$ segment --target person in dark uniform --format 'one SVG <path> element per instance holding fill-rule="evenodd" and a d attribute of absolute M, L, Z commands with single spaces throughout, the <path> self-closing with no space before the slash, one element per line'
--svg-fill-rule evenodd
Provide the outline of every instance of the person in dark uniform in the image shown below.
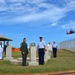
<path fill-rule="evenodd" d="M 46 50 L 46 45 L 45 41 L 42 40 L 43 37 L 41 35 L 39 38 L 40 40 L 37 47 L 38 47 L 38 51 L 39 59 L 39 65 L 43 65 L 44 63 L 44 54 Z"/>
<path fill-rule="evenodd" d="M 4 47 L 5 57 L 6 55 L 6 49 L 8 45 L 9 47 L 9 43 L 8 40 L 4 46 Z"/>
<path fill-rule="evenodd" d="M 53 49 L 53 57 L 56 58 L 57 56 L 57 47 L 58 47 L 56 43 L 55 42 L 54 40 L 52 47 Z"/>
<path fill-rule="evenodd" d="M 21 42 L 20 48 L 22 56 L 22 66 L 26 66 L 26 62 L 28 51 L 28 47 L 26 42 L 26 38 L 24 38 L 22 44 Z"/>

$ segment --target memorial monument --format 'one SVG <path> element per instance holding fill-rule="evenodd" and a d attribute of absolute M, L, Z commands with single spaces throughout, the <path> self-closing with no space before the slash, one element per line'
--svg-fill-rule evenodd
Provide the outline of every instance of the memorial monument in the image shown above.
<path fill-rule="evenodd" d="M 37 49 L 35 43 L 31 43 L 30 48 L 30 57 L 29 66 L 34 66 L 38 65 L 38 61 L 36 61 L 36 51 Z"/>
<path fill-rule="evenodd" d="M 12 54 L 12 47 L 11 46 L 7 46 L 6 51 L 6 57 L 4 57 L 4 60 L 9 60 L 13 59 Z"/>

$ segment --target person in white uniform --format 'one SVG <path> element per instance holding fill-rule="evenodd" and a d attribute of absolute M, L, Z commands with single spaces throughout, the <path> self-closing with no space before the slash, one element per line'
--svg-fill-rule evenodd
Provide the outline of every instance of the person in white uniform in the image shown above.
<path fill-rule="evenodd" d="M 53 50 L 53 57 L 56 58 L 57 56 L 57 47 L 58 47 L 55 41 L 54 41 L 52 46 Z"/>
<path fill-rule="evenodd" d="M 49 41 L 46 47 L 47 51 L 46 51 L 48 55 L 48 59 L 50 59 L 51 56 L 52 46 L 50 42 Z"/>
<path fill-rule="evenodd" d="M 45 41 L 41 40 L 44 38 L 41 36 L 39 38 L 40 40 L 37 46 L 38 50 L 39 58 L 39 65 L 43 65 L 44 63 L 44 56 L 46 49 L 46 45 Z"/>
<path fill-rule="evenodd" d="M 0 42 L 0 61 L 2 59 L 2 55 L 3 49 L 2 42 Z"/>

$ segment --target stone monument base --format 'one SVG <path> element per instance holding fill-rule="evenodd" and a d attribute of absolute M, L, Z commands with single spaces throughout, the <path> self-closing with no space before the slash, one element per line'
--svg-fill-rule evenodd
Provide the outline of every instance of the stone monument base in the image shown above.
<path fill-rule="evenodd" d="M 31 66 L 35 66 L 39 65 L 38 62 L 29 62 L 28 65 Z"/>
<path fill-rule="evenodd" d="M 9 60 L 13 59 L 13 57 L 4 57 L 4 60 Z"/>
<path fill-rule="evenodd" d="M 44 59 L 44 62 L 47 63 L 48 59 Z"/>

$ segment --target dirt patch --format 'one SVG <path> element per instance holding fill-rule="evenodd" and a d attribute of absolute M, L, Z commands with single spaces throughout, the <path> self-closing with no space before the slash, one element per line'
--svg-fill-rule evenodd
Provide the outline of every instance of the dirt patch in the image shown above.
<path fill-rule="evenodd" d="M 75 75 L 75 70 L 71 70 L 69 71 L 59 72 L 55 72 L 43 73 L 37 73 L 31 74 L 33 73 L 29 74 L 0 74 L 1 75 Z"/>

